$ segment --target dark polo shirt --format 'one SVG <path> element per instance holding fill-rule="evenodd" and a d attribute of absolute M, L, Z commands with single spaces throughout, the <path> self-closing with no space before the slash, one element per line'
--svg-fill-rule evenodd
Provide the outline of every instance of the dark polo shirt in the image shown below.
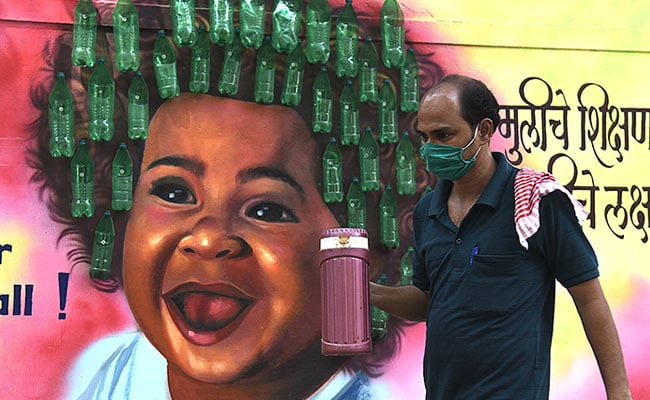
<path fill-rule="evenodd" d="M 497 170 L 483 193 L 458 228 L 451 222 L 447 210 L 447 201 L 453 182 L 441 180 L 434 190 L 419 202 L 414 212 L 414 285 L 429 292 L 426 350 L 424 360 L 424 376 L 428 399 L 547 399 L 549 391 L 550 359 L 556 280 L 567 288 L 598 276 L 596 255 L 578 223 L 572 206 L 566 195 L 558 190 L 544 196 L 540 203 L 540 229 L 528 241 L 528 251 L 520 245 L 514 226 L 514 179 L 518 170 L 508 163 L 502 153 L 492 153 L 498 163 Z"/>

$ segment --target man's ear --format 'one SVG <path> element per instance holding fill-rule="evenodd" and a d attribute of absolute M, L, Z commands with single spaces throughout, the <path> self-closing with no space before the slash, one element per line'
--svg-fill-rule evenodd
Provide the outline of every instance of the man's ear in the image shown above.
<path fill-rule="evenodd" d="M 483 141 L 489 141 L 494 131 L 494 128 L 492 120 L 488 118 L 485 118 L 479 122 L 478 133 L 479 138 Z"/>

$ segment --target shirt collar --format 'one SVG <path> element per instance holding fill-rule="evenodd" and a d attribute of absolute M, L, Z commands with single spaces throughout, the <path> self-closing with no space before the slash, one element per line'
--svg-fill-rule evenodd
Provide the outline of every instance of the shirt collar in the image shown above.
<path fill-rule="evenodd" d="M 477 201 L 477 204 L 483 204 L 496 209 L 505 191 L 505 188 L 509 181 L 511 174 L 515 168 L 508 162 L 503 153 L 499 152 L 491 152 L 497 163 L 496 170 L 485 189 Z M 431 195 L 431 201 L 429 206 L 428 215 L 433 216 L 439 215 L 446 209 L 446 205 L 449 194 L 454 182 L 447 180 L 439 180 L 434 191 Z"/>

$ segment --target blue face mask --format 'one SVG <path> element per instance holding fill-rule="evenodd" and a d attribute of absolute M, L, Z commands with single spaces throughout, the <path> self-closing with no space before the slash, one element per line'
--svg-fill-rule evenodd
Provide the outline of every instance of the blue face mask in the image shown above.
<path fill-rule="evenodd" d="M 471 146 L 477 137 L 478 124 L 473 137 L 467 145 L 463 147 L 458 147 L 429 143 L 423 144 L 420 149 L 420 154 L 422 158 L 426 163 L 426 169 L 436 175 L 439 179 L 443 179 L 455 181 L 463 177 L 469 171 L 476 161 L 476 157 L 481 149 L 482 144 L 471 159 L 465 160 L 462 155 L 464 150 Z"/>

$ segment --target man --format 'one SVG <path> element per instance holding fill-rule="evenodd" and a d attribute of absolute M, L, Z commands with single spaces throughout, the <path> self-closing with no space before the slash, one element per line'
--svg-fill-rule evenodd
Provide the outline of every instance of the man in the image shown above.
<path fill-rule="evenodd" d="M 419 111 L 417 128 L 423 139 L 421 154 L 430 170 L 439 180 L 436 188 L 419 202 L 413 216 L 414 239 L 413 286 L 388 287 L 371 284 L 371 302 L 399 318 L 427 321 L 427 337 L 424 361 L 424 376 L 428 399 L 546 399 L 549 393 L 550 357 L 556 280 L 567 288 L 572 297 L 597 360 L 609 399 L 630 399 L 630 393 L 617 332 L 598 280 L 597 259 L 579 224 L 586 214 L 580 204 L 548 174 L 512 167 L 502 154 L 489 152 L 490 139 L 499 122 L 497 100 L 481 81 L 458 75 L 451 75 L 444 78 L 423 97 Z"/>

